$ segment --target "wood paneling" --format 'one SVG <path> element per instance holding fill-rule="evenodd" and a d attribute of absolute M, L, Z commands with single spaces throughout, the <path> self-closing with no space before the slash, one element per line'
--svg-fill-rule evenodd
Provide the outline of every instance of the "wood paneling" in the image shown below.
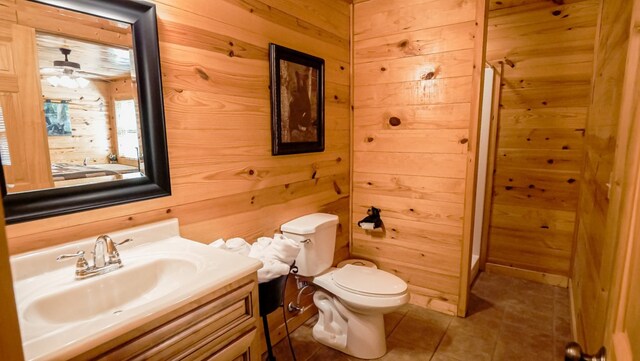
<path fill-rule="evenodd" d="M 492 267 L 499 270 L 515 268 L 514 275 L 530 275 L 526 271 L 540 272 L 539 280 L 559 279 L 548 274 L 569 277 L 578 193 L 582 178 L 580 172 L 583 166 L 586 121 L 593 68 L 593 53 L 599 4 L 599 0 L 584 0 L 557 2 L 542 0 L 514 0 L 510 1 L 491 1 L 487 45 L 487 60 L 495 66 L 503 64 L 503 71 L 493 189 L 491 221 L 489 227 L 487 262 L 505 267 Z"/>
<path fill-rule="evenodd" d="M 0 297 L 3 301 L 3 306 L 0 312 L 0 322 L 3 326 L 3 330 L 0 333 L 0 359 L 7 360 L 23 360 L 24 358 L 17 311 L 13 286 L 12 273 L 9 257 L 4 220 L 4 214 L 3 205 L 0 203 L 0 212 L 1 216 L 0 227 Z"/>
<path fill-rule="evenodd" d="M 626 117 L 628 122 L 633 122 L 634 111 L 637 106 L 637 86 L 633 84 L 635 80 L 626 81 L 632 88 L 623 89 L 630 29 L 632 1 L 603 0 L 595 57 L 592 98 L 586 127 L 585 156 L 578 207 L 577 230 L 572 282 L 577 330 L 576 337 L 589 352 L 595 352 L 604 341 L 607 312 L 613 282 L 612 275 L 617 236 L 615 231 L 623 221 L 620 217 L 621 187 L 625 182 L 627 170 L 634 168 L 625 166 L 625 158 L 636 159 L 628 155 L 627 140 L 631 123 L 626 124 L 621 120 Z M 622 112 L 623 96 L 627 96 L 626 112 Z"/>
<path fill-rule="evenodd" d="M 112 108 L 109 82 L 89 80 L 89 85 L 82 89 L 72 89 L 50 86 L 46 81 L 42 81 L 42 91 L 44 100 L 59 101 L 63 100 L 69 103 L 69 115 L 71 123 L 72 134 L 68 136 L 49 136 L 48 140 L 51 163 L 67 163 L 82 164 L 87 157 L 89 163 L 107 163 L 107 155 L 113 151 L 112 144 L 112 136 L 109 115 Z"/>
<path fill-rule="evenodd" d="M 469 156 L 474 134 L 471 128 L 472 105 L 480 84 L 474 84 L 476 55 L 483 49 L 474 39 L 482 33 L 476 25 L 478 8 L 483 8 L 484 2 L 473 1 L 371 0 L 354 3 L 354 100 L 352 230 L 352 255 L 373 260 L 378 266 L 399 276 L 408 282 L 412 297 L 410 302 L 451 314 L 459 314 L 462 253 Z M 356 221 L 364 217 L 370 206 L 381 208 L 385 232 L 367 232 L 357 227 Z"/>
<path fill-rule="evenodd" d="M 250 241 L 278 231 L 281 224 L 304 214 L 321 211 L 339 215 L 340 223 L 336 245 L 336 262 L 348 257 L 350 138 L 350 65 L 349 36 L 350 10 L 347 2 L 316 0 L 302 3 L 294 0 L 227 1 L 189 0 L 158 0 L 157 7 L 163 88 L 173 196 L 8 226 L 10 253 L 18 253 L 171 217 L 179 217 L 182 235 L 200 242 L 210 242 L 220 237 L 243 237 Z M 271 157 L 269 72 L 268 47 L 270 41 L 326 59 L 326 147 L 325 152 Z M 291 324 L 299 324 L 313 313 L 306 312 L 301 316 L 290 314 Z M 280 330 L 281 320 L 270 324 L 274 331 Z M 284 333 L 278 332 L 272 339 L 276 342 Z M 305 307 L 313 301 L 307 297 Z M 290 289 L 296 289 L 291 279 Z M 296 295 L 290 294 L 286 302 Z"/>

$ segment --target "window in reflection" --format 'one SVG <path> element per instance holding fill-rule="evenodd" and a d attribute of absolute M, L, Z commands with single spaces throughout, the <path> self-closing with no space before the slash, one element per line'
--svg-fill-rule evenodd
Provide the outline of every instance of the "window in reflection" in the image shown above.
<path fill-rule="evenodd" d="M 126 100 L 116 100 L 115 105 L 118 151 L 118 156 L 133 159 L 138 159 L 139 139 L 137 122 L 134 99 L 128 99 Z"/>

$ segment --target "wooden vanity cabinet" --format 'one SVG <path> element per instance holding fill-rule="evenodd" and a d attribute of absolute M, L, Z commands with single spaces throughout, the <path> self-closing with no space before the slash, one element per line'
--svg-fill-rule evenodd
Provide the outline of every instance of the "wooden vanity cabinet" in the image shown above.
<path fill-rule="evenodd" d="M 211 293 L 98 346 L 78 356 L 73 360 L 186 360 L 243 361 L 259 359 L 258 320 L 259 316 L 258 299 L 258 286 L 256 274 L 254 273 L 229 284 Z"/>

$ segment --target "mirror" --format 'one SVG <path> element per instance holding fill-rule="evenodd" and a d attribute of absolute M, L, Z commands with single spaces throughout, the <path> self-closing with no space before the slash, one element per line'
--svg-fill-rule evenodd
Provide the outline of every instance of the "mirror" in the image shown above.
<path fill-rule="evenodd" d="M 11 26 L 11 42 L 3 48 L 12 62 L 5 67 L 15 74 L 17 87 L 0 87 L 0 149 L 2 192 L 8 224 L 169 195 L 170 188 L 159 59 L 155 6 L 141 1 L 53 0 L 17 0 L 17 22 Z M 4 67 L 0 59 L 0 70 Z"/>
<path fill-rule="evenodd" d="M 140 177 L 144 175 L 144 163 L 141 155 L 140 126 L 135 76 L 131 62 L 133 49 L 79 40 L 68 37 L 36 31 L 36 45 L 48 146 L 52 182 L 48 188 L 57 188 Z M 5 178 L 8 193 L 33 190 L 28 184 L 12 183 L 11 174 L 7 171 Z M 123 24 L 119 27 L 128 31 L 125 35 L 126 42 L 131 43 L 130 26 Z M 10 149 L 12 144 L 10 138 L 7 143 Z"/>

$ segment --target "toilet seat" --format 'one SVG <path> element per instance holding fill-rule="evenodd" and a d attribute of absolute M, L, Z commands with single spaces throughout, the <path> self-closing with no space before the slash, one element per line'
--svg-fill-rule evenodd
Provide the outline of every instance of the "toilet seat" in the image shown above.
<path fill-rule="evenodd" d="M 331 268 L 325 273 L 314 278 L 312 282 L 316 285 L 324 289 L 340 299 L 345 306 L 355 312 L 364 314 L 379 313 L 385 313 L 390 312 L 407 303 L 410 296 L 405 284 L 405 291 L 400 293 L 392 294 L 377 294 L 360 292 L 348 289 L 334 281 L 333 275 L 339 269 Z M 400 279 L 403 284 L 405 282 Z"/>
<path fill-rule="evenodd" d="M 373 268 L 360 266 L 351 264 L 348 264 L 343 267 L 333 272 L 332 278 L 336 285 L 348 291 L 364 295 L 379 296 L 389 296 L 403 294 L 407 289 L 407 284 L 400 278 L 388 272 Z"/>

